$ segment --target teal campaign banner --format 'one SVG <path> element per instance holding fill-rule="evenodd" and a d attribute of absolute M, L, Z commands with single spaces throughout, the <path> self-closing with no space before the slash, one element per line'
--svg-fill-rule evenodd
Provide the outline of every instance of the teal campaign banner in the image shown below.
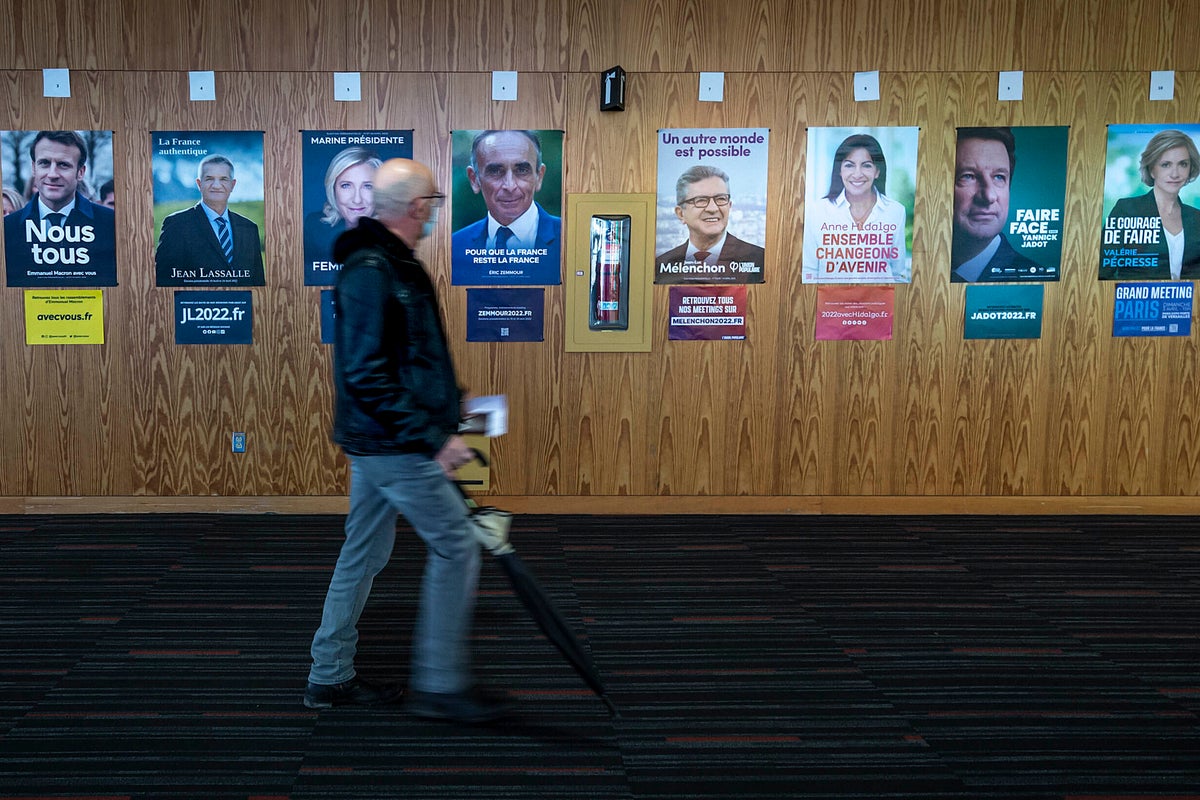
<path fill-rule="evenodd" d="M 1044 287 L 1040 285 L 967 285 L 966 290 L 966 303 L 964 329 L 964 339 L 1039 339 L 1041 335 Z"/>
<path fill-rule="evenodd" d="M 1114 302 L 1113 337 L 1150 336 L 1190 336 L 1193 300 L 1193 284 L 1189 282 L 1147 283 L 1117 283 Z"/>

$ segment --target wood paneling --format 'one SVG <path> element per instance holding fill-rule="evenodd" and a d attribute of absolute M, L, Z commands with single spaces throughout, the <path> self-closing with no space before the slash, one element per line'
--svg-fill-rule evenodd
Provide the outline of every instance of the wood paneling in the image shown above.
<path fill-rule="evenodd" d="M 329 0 L 10 0 L 0 20 L 0 69 L 37 70 L 51 66 L 87 70 L 348 71 L 455 72 L 503 70 L 597 72 L 618 63 L 631 72 L 849 72 L 875 69 L 894 72 L 999 71 L 1147 71 L 1155 69 L 1197 70 L 1200 60 L 1191 32 L 1195 9 L 1178 0 L 915 0 L 897 4 L 889 0 L 747 0 L 720 4 L 705 0 L 355 0 L 346 3 Z"/>
<path fill-rule="evenodd" d="M 105 289 L 106 344 L 87 347 L 25 347 L 22 290 L 0 289 L 0 441 L 3 445 L 0 493 L 25 510 L 70 507 L 58 498 L 80 496 L 112 510 L 182 509 L 172 498 L 223 497 L 227 509 L 340 510 L 347 484 L 345 461 L 327 439 L 331 420 L 330 352 L 319 340 L 318 289 L 301 280 L 300 129 L 413 128 L 415 153 L 448 186 L 451 130 L 496 127 L 563 128 L 567 192 L 655 192 L 658 130 L 679 127 L 763 127 L 771 130 L 766 283 L 749 287 L 748 339 L 743 343 L 667 341 L 667 286 L 654 286 L 651 353 L 565 353 L 563 288 L 547 287 L 544 343 L 465 343 L 466 289 L 450 285 L 448 223 L 422 250 L 438 288 L 462 381 L 475 393 L 509 395 L 511 431 L 493 443 L 492 493 L 526 509 L 668 511 L 1039 510 L 1194 510 L 1200 502 L 1200 370 L 1195 339 L 1112 339 L 1112 285 L 1095 281 L 1107 123 L 1193 121 L 1200 106 L 1200 68 L 1181 4 L 1172 0 L 916 0 L 910 3 L 755 0 L 725 5 L 703 0 L 500 0 L 304 2 L 15 0 L 0 21 L 0 105 L 4 128 L 112 128 L 118 191 L 118 287 Z M 964 288 L 948 282 L 954 127 L 993 123 L 1071 126 L 1062 281 L 1046 285 L 1043 339 L 1036 341 L 963 341 Z M 149 131 L 174 129 L 263 130 L 266 150 L 266 286 L 254 289 L 254 345 L 238 347 L 174 345 L 173 290 L 154 287 Z M 815 287 L 800 282 L 807 127 L 829 125 L 908 125 L 921 127 L 913 247 L 913 283 L 897 286 L 895 338 L 886 342 L 814 342 Z M 625 113 L 598 112 L 599 71 L 616 63 L 630 71 Z M 331 71 L 362 70 L 363 102 L 333 101 Z M 217 102 L 189 102 L 186 70 L 217 70 Z M 73 97 L 43 99 L 40 68 L 71 67 Z M 996 70 L 1026 69 L 1024 102 L 998 102 Z M 490 70 L 520 70 L 518 102 L 492 102 Z M 1148 69 L 1177 69 L 1175 100 L 1148 101 Z M 854 102 L 851 72 L 881 70 L 881 101 Z M 725 102 L 698 102 L 697 71 L 726 71 Z M 229 433 L 247 431 L 247 453 L 230 453 Z"/>

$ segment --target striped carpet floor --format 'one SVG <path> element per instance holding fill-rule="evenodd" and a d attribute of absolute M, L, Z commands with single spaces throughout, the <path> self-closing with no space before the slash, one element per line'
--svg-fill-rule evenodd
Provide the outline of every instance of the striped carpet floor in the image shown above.
<path fill-rule="evenodd" d="M 484 561 L 473 646 L 481 680 L 516 694 L 519 711 L 508 723 L 479 727 L 419 721 L 395 709 L 307 710 L 300 704 L 311 638 L 341 536 L 339 517 L 179 516 L 0 517 L 0 800 L 307 800 L 311 798 L 720 800 L 726 798 L 1033 800 L 1200 800 L 1200 533 L 1184 518 L 804 517 L 517 517 L 513 537 L 519 553 L 585 640 L 621 714 L 614 720 L 531 623 L 498 569 Z M 392 562 L 379 579 L 362 621 L 359 669 L 366 676 L 404 680 L 422 556 L 417 538 L 402 530 Z"/>

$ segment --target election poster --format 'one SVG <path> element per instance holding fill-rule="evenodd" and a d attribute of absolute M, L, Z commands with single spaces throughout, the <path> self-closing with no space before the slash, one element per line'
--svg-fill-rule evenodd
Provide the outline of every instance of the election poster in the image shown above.
<path fill-rule="evenodd" d="M 160 131 L 150 132 L 156 279 L 157 286 L 191 287 L 256 286 L 265 284 L 263 261 L 264 221 L 263 133 L 259 131 Z"/>
<path fill-rule="evenodd" d="M 66 289 L 62 290 L 32 289 L 24 292 L 24 310 L 27 345 L 55 345 L 104 344 L 103 290 Z"/>
<path fill-rule="evenodd" d="M 478 342 L 543 342 L 544 314 L 544 289 L 533 288 L 492 289 L 467 289 L 467 341 Z"/>
<path fill-rule="evenodd" d="M 1190 336 L 1193 307 L 1193 284 L 1189 282 L 1143 282 L 1139 283 L 1118 283 L 1115 290 L 1113 322 L 1113 337 L 1164 336 Z"/>
<path fill-rule="evenodd" d="M 563 188 L 562 183 L 562 130 L 460 130 L 452 132 L 451 228 L 451 268 L 453 285 L 561 285 Z"/>
<path fill-rule="evenodd" d="M 894 304 L 895 287 L 888 285 L 822 285 L 817 287 L 817 300 L 815 330 L 815 339 L 819 341 L 856 340 L 891 340 L 893 336 Z"/>
<path fill-rule="evenodd" d="M 654 283 L 659 284 L 759 284 L 764 282 L 769 134 L 766 128 L 722 128 L 714 129 L 665 129 L 658 131 L 658 168 Z"/>
<path fill-rule="evenodd" d="M 745 284 L 714 287 L 692 286 L 671 286 L 669 290 L 669 340 L 744 340 L 746 336 L 747 291 Z"/>
<path fill-rule="evenodd" d="M 211 344 L 232 345 L 252 344 L 253 311 L 252 294 L 248 291 L 176 291 L 174 295 L 175 317 L 175 344 L 180 345 L 207 345 Z"/>
<path fill-rule="evenodd" d="M 1196 138 L 1200 133 L 1200 124 L 1177 124 L 1163 125 L 1108 125 L 1099 279 L 1129 281 L 1158 280 L 1195 280 L 1200 277 L 1200 192 L 1194 182 L 1200 174 L 1200 154 L 1197 150 Z"/>
<path fill-rule="evenodd" d="M 1067 161 L 1068 128 L 1063 126 L 1027 127 L 964 127 L 957 130 L 951 257 L 951 282 L 1056 281 L 1060 279 Z"/>
<path fill-rule="evenodd" d="M 803 283 L 910 283 L 912 224 L 916 185 L 918 127 L 816 127 L 808 129 L 802 272 Z"/>
<path fill-rule="evenodd" d="M 117 286 L 115 231 L 112 131 L 68 130 L 0 131 L 0 178 L 3 190 L 4 236 L 7 285 L 17 287 Z"/>
<path fill-rule="evenodd" d="M 302 131 L 303 231 L 304 285 L 328 286 L 335 285 L 341 266 L 333 257 L 333 246 L 338 236 L 362 218 L 374 216 L 373 188 L 375 171 L 382 162 L 394 158 L 413 158 L 412 130 L 387 131 Z"/>
<path fill-rule="evenodd" d="M 970 285 L 966 287 L 964 330 L 964 339 L 1041 339 L 1044 285 L 1014 285 Z"/>
<path fill-rule="evenodd" d="M 320 340 L 322 344 L 333 344 L 335 340 L 335 329 L 336 315 L 334 297 L 334 292 L 331 288 L 320 292 L 319 307 L 320 329 Z"/>

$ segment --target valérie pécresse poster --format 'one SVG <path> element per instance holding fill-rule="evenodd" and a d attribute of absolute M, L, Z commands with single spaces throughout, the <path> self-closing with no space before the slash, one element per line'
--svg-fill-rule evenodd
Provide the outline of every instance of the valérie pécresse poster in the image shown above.
<path fill-rule="evenodd" d="M 1200 192 L 1195 181 L 1200 174 L 1200 155 L 1197 151 L 1196 137 L 1200 134 L 1200 124 L 1175 124 L 1163 125 L 1131 124 L 1108 126 L 1105 170 L 1102 233 L 1098 276 L 1100 280 L 1142 281 L 1147 280 L 1195 280 L 1200 277 Z"/>

